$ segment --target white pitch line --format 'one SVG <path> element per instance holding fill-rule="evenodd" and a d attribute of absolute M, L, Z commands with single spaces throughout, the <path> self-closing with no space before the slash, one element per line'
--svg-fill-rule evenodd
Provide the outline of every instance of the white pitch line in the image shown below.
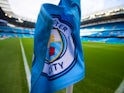
<path fill-rule="evenodd" d="M 27 81 L 29 90 L 30 93 L 31 85 L 31 81 L 30 83 L 31 79 L 31 75 L 30 71 L 27 60 L 23 46 L 21 39 L 20 38 L 20 43 L 22 54 L 24 65 L 25 70 L 26 74 Z"/>
<path fill-rule="evenodd" d="M 0 40 L 3 40 L 7 38 L 5 38 L 0 38 Z"/>
<path fill-rule="evenodd" d="M 124 93 L 124 78 L 120 85 L 116 90 L 115 93 Z"/>

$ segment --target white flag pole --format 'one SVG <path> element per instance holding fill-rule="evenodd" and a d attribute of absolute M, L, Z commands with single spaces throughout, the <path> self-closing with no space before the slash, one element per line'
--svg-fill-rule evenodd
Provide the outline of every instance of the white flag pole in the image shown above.
<path fill-rule="evenodd" d="M 73 85 L 70 86 L 66 88 L 66 93 L 73 93 Z"/>

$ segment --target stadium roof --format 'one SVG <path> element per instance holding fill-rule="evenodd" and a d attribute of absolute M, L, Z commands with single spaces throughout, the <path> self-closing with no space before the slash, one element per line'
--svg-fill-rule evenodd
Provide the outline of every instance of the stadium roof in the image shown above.
<path fill-rule="evenodd" d="M 0 6 L 5 13 L 6 13 L 6 17 L 8 14 L 9 17 L 14 16 L 12 17 L 17 17 L 11 10 L 11 9 L 7 0 L 0 0 Z"/>
<path fill-rule="evenodd" d="M 28 18 L 25 18 L 17 15 L 12 11 L 10 6 L 8 0 L 0 0 L 0 19 L 6 20 L 8 23 L 6 24 L 13 26 L 23 27 L 30 28 L 34 28 L 35 24 L 35 21 Z"/>
<path fill-rule="evenodd" d="M 83 19 L 82 18 L 81 22 L 82 20 L 81 25 L 85 26 L 85 24 L 88 25 L 86 24 L 91 24 L 92 26 L 92 23 L 98 23 L 100 21 L 105 21 L 113 19 L 117 18 L 116 19 L 120 17 L 121 19 L 118 20 L 120 21 L 122 19 L 124 15 L 124 6 L 119 6 L 121 7 L 116 6 L 118 7 L 114 7 L 113 9 L 109 9 L 107 10 L 101 11 L 91 14 L 87 16 Z M 3 15 L 5 20 L 6 18 L 8 22 L 8 19 L 10 23 L 13 23 L 20 26 L 30 27 L 33 28 L 34 26 L 34 24 L 36 20 L 31 19 L 24 17 L 20 16 L 16 14 L 11 10 L 11 6 L 10 5 L 9 0 L 0 0 L 0 13 L 2 12 L 1 11 L 5 12 L 1 14 L 0 15 L 0 17 L 2 16 L 3 18 Z"/>
<path fill-rule="evenodd" d="M 124 14 L 124 5 L 120 5 L 122 6 L 117 6 L 109 9 L 101 10 L 94 13 L 88 15 L 83 18 L 82 21 L 93 19 L 103 17 L 105 17 L 118 14 Z"/>
<path fill-rule="evenodd" d="M 102 11 L 97 12 L 85 17 L 85 18 L 81 20 L 81 27 L 89 26 L 94 25 L 108 23 L 113 22 L 117 22 L 124 21 L 124 6 L 120 6 L 122 7 L 117 7 L 115 8 Z"/>
<path fill-rule="evenodd" d="M 24 17 L 22 17 L 14 13 L 11 9 L 11 8 L 8 0 L 0 0 L 0 6 L 5 13 L 5 16 L 8 16 L 10 18 L 14 17 L 14 18 L 17 18 L 19 19 L 18 21 L 22 22 L 22 20 L 25 20 L 25 21 L 35 22 L 35 20 Z M 22 20 L 21 19 L 22 19 Z"/>

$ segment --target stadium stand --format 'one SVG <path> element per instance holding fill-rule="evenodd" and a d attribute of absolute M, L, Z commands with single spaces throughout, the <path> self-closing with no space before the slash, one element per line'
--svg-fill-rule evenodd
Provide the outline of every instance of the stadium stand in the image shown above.
<path fill-rule="evenodd" d="M 84 18 L 81 22 L 81 28 L 80 30 L 81 40 L 86 41 L 104 42 L 119 43 L 124 43 L 124 8 L 122 7 L 118 7 L 120 8 L 105 11 L 100 13 L 101 12 L 98 12 L 94 14 L 92 14 Z M 30 19 L 23 18 L 14 14 L 13 11 L 11 11 L 9 4 L 7 0 L 1 0 L 0 3 L 0 38 L 11 37 L 29 37 L 33 38 L 34 34 L 35 21 L 33 21 Z M 4 6 L 3 4 L 4 1 Z M 14 26 L 11 26 L 12 25 Z"/>
<path fill-rule="evenodd" d="M 7 23 L 9 23 L 5 20 L 0 19 L 0 26 L 7 26 Z"/>
<path fill-rule="evenodd" d="M 101 15 L 94 14 L 94 17 L 90 18 L 90 16 L 83 20 L 82 20 L 81 24 L 81 28 L 80 32 L 81 30 L 80 37 L 81 35 L 81 40 L 86 41 L 100 42 L 115 43 L 124 43 L 124 8 L 118 8 L 120 9 L 116 9 L 116 11 L 112 10 L 111 11 L 110 13 L 106 12 Z M 106 13 L 110 15 L 108 15 L 106 17 Z"/>
<path fill-rule="evenodd" d="M 18 37 L 22 38 L 23 37 L 27 37 L 32 38 L 34 34 L 34 29 L 30 29 L 20 28 L 11 27 L 5 26 L 7 27 L 4 26 L 0 26 L 0 36 L 1 38 L 8 37 Z"/>

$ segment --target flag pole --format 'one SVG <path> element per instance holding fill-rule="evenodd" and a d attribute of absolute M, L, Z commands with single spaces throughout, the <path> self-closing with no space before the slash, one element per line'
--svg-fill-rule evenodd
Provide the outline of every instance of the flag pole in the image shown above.
<path fill-rule="evenodd" d="M 66 88 L 66 93 L 73 93 L 73 85 L 70 86 Z"/>

